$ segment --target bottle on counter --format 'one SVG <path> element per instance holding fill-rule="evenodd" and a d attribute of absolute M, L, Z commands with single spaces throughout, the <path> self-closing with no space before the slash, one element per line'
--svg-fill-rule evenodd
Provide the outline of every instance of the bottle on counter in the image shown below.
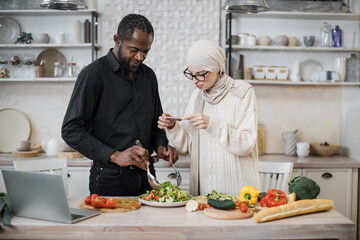
<path fill-rule="evenodd" d="M 90 30 L 91 32 L 90 22 L 87 18 L 84 23 L 84 43 L 90 43 L 91 39 L 90 41 Z"/>
<path fill-rule="evenodd" d="M 324 24 L 321 29 L 320 46 L 323 47 L 332 47 L 333 45 L 332 29 L 331 25 L 326 22 L 324 22 Z"/>
<path fill-rule="evenodd" d="M 70 62 L 66 64 L 68 65 L 67 68 L 67 77 L 72 78 L 76 77 L 76 63 L 74 62 Z"/>
<path fill-rule="evenodd" d="M 342 30 L 338 27 L 340 26 L 336 25 L 332 32 L 333 34 L 332 33 L 333 39 L 333 46 L 336 47 L 342 47 Z"/>

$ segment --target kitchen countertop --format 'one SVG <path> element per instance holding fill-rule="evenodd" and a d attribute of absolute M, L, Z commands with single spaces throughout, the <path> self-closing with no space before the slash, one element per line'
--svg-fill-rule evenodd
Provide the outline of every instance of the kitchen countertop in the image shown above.
<path fill-rule="evenodd" d="M 102 213 L 101 215 L 73 224 L 65 224 L 17 217 L 13 217 L 11 221 L 12 227 L 4 227 L 5 232 L 0 234 L 0 238 L 35 239 L 51 238 L 62 239 L 170 239 L 269 239 L 269 235 L 274 239 L 353 239 L 355 226 L 353 222 L 334 210 L 304 215 L 263 223 L 255 223 L 252 217 L 247 219 L 237 220 L 220 220 L 206 217 L 202 211 L 198 211 L 190 213 L 186 212 L 184 207 L 168 208 L 162 208 L 143 206 L 135 211 L 120 213 Z M 80 200 L 71 199 L 69 202 L 70 207 L 78 208 Z"/>
<path fill-rule="evenodd" d="M 310 155 L 310 156 L 305 158 L 301 158 L 294 156 L 289 156 L 278 154 L 270 154 L 266 155 L 259 156 L 259 161 L 290 162 L 294 162 L 294 168 L 360 168 L 360 161 L 355 160 L 345 156 L 336 155 L 331 157 L 322 157 Z M 38 157 L 30 158 L 15 158 L 10 155 L 12 154 L 0 154 L 0 165 L 13 165 L 13 160 L 18 159 L 40 159 L 49 158 L 44 154 L 39 154 Z M 86 158 L 80 158 L 76 159 L 68 159 L 68 167 L 86 167 L 91 166 L 92 161 Z M 178 161 L 176 162 L 175 166 L 179 168 L 190 168 L 190 156 L 180 156 Z M 160 168 L 164 168 L 168 166 L 166 161 L 160 160 L 159 162 L 155 163 L 155 167 Z"/>

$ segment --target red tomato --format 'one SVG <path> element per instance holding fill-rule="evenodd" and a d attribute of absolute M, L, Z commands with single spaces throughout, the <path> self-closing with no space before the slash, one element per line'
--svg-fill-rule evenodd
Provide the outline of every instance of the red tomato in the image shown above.
<path fill-rule="evenodd" d="M 155 198 L 156 201 L 159 201 L 159 198 L 161 197 L 157 196 Z"/>
<path fill-rule="evenodd" d="M 91 196 L 87 196 L 84 201 L 86 205 L 87 204 L 91 204 Z"/>
<path fill-rule="evenodd" d="M 209 204 L 205 204 L 205 208 L 210 208 L 211 206 Z"/>
<path fill-rule="evenodd" d="M 105 205 L 106 208 L 115 208 L 115 203 L 114 198 L 109 198 L 111 199 L 108 199 Z"/>
<path fill-rule="evenodd" d="M 99 195 L 95 193 L 91 195 L 91 204 L 92 204 L 95 198 L 98 197 L 99 197 Z"/>
<path fill-rule="evenodd" d="M 153 192 L 149 192 L 151 193 L 144 199 L 148 201 L 154 198 L 155 198 L 155 196 Z"/>
<path fill-rule="evenodd" d="M 199 210 L 203 210 L 205 206 L 205 204 L 199 204 L 198 206 Z"/>
<path fill-rule="evenodd" d="M 248 206 L 246 201 L 242 201 L 240 204 L 240 211 L 244 213 L 246 213 L 248 209 Z"/>
<path fill-rule="evenodd" d="M 105 203 L 106 203 L 106 198 L 104 197 L 99 197 L 99 199 Z"/>
<path fill-rule="evenodd" d="M 106 206 L 104 202 L 99 198 L 95 198 L 92 204 L 93 207 L 96 208 L 104 208 Z"/>

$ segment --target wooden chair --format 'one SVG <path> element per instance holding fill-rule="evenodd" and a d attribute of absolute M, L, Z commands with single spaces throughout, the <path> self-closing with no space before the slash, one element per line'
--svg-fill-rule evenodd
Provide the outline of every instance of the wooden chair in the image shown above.
<path fill-rule="evenodd" d="M 52 174 L 57 174 L 62 176 L 63 181 L 66 194 L 68 194 L 68 189 L 67 168 L 67 159 L 65 158 L 55 158 L 51 159 L 47 159 L 25 160 L 14 160 L 14 162 L 13 162 L 15 170 L 25 171 L 40 172 L 44 172 Z"/>
<path fill-rule="evenodd" d="M 260 176 L 260 192 L 264 192 L 270 189 L 278 189 L 283 191 L 288 194 L 288 183 L 291 177 L 291 175 L 293 167 L 293 163 L 291 162 L 264 162 L 260 161 L 259 160 L 258 165 Z"/>

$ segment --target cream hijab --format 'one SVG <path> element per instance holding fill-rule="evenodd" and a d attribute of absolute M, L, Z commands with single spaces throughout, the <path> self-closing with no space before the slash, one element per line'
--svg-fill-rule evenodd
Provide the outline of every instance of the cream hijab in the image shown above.
<path fill-rule="evenodd" d="M 225 73 L 225 55 L 223 50 L 217 43 L 207 40 L 200 40 L 191 46 L 187 53 L 187 66 L 191 65 L 204 70 L 216 73 L 220 73 L 220 77 L 210 89 L 202 91 L 200 91 L 195 100 L 194 113 L 202 113 L 205 102 L 214 105 L 220 102 L 226 95 L 230 91 L 241 97 L 244 96 L 250 85 L 243 81 L 236 81 L 239 83 L 235 83 L 233 79 Z M 192 137 L 191 160 L 190 185 L 190 194 L 194 196 L 199 195 L 199 187 L 200 183 L 199 178 L 199 145 L 200 147 L 199 129 L 194 128 Z"/>

